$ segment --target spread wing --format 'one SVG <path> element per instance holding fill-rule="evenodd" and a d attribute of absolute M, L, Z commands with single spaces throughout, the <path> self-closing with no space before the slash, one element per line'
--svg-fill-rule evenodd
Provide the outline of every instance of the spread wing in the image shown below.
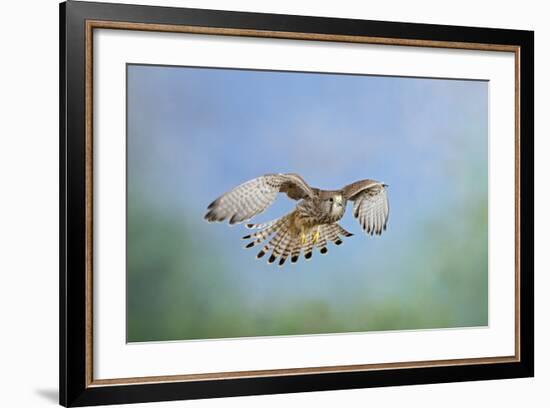
<path fill-rule="evenodd" d="M 353 214 L 360 224 L 366 233 L 380 235 L 386 228 L 389 216 L 389 206 L 385 184 L 372 180 L 362 180 L 344 187 L 343 191 L 346 199 L 354 202 L 353 209 Z"/>
<path fill-rule="evenodd" d="M 268 174 L 248 181 L 240 185 L 219 197 L 208 206 L 208 210 L 204 218 L 210 222 L 229 220 L 229 224 L 239 223 L 245 221 L 262 212 L 274 202 L 279 192 L 286 193 L 288 197 L 295 200 L 299 200 L 308 197 L 313 197 L 315 190 L 310 187 L 299 175 L 290 173 L 288 174 Z"/>

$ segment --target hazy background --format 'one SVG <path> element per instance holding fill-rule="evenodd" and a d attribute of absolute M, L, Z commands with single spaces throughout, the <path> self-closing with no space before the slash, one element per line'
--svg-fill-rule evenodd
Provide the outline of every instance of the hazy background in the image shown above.
<path fill-rule="evenodd" d="M 487 82 L 445 80 L 128 65 L 128 208 L 127 241 L 127 341 L 143 341 L 455 327 L 486 325 L 488 320 L 487 223 Z M 312 186 L 334 189 L 359 179 L 372 178 L 389 183 L 390 217 L 387 231 L 380 237 L 365 236 L 349 210 L 340 224 L 356 234 L 339 247 L 330 246 L 327 256 L 315 252 L 311 261 L 277 267 L 255 259 L 256 250 L 242 250 L 245 227 L 206 223 L 202 218 L 207 205 L 220 194 L 249 179 L 270 172 L 299 172 Z M 273 219 L 292 209 L 295 203 L 281 195 L 276 204 L 258 218 L 259 222 Z"/>

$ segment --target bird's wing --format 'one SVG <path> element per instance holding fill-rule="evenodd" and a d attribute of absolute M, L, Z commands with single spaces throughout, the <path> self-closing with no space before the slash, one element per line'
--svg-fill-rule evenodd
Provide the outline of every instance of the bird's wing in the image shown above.
<path fill-rule="evenodd" d="M 209 222 L 229 220 L 229 224 L 239 223 L 245 221 L 262 212 L 274 202 L 279 192 L 285 193 L 292 199 L 297 200 L 313 196 L 315 192 L 298 174 L 269 174 L 248 181 L 240 185 L 219 197 L 208 206 L 208 210 L 204 218 Z"/>
<path fill-rule="evenodd" d="M 353 214 L 360 224 L 364 231 L 372 235 L 375 234 L 380 235 L 386 228 L 389 216 L 389 207 L 387 194 L 385 185 L 373 180 L 363 180 L 351 184 L 343 188 L 344 195 L 347 199 L 354 202 L 353 210 Z"/>

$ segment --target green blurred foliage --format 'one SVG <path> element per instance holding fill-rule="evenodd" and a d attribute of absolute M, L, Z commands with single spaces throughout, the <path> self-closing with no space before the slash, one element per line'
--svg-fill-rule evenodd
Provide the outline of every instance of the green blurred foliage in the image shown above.
<path fill-rule="evenodd" d="M 292 302 L 281 303 L 268 298 L 260 302 L 248 302 L 249 293 L 235 281 L 237 265 L 231 265 L 210 251 L 212 242 L 183 218 L 159 212 L 142 197 L 129 197 L 127 232 L 127 341 L 132 342 L 328 333 L 483 326 L 488 324 L 488 261 L 487 200 L 479 198 L 469 200 L 454 209 L 419 222 L 418 239 L 408 244 L 398 256 L 389 256 L 375 267 L 380 273 L 390 274 L 399 268 L 407 270 L 392 287 L 377 295 L 367 279 L 358 282 L 353 293 L 337 302 L 310 296 L 294 297 Z M 449 221 L 450 212 L 455 218 Z"/>

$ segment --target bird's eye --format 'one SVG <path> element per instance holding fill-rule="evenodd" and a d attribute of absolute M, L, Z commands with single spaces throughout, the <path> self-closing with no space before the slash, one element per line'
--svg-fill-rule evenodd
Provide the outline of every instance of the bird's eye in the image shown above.
<path fill-rule="evenodd" d="M 330 198 L 329 201 L 332 202 L 335 200 L 332 198 Z"/>

